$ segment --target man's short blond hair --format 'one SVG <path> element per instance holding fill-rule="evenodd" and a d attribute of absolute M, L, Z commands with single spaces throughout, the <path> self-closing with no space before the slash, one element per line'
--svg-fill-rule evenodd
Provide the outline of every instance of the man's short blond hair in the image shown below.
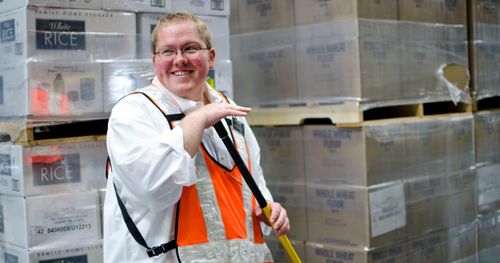
<path fill-rule="evenodd" d="M 156 52 L 156 44 L 158 40 L 158 32 L 161 27 L 169 24 L 173 22 L 186 21 L 191 21 L 195 23 L 197 27 L 198 31 L 200 37 L 206 45 L 206 48 L 210 49 L 212 46 L 211 34 L 210 30 L 206 24 L 196 16 L 190 13 L 186 12 L 178 12 L 174 13 L 170 13 L 161 18 L 154 29 L 151 36 L 152 46 L 153 53 Z"/>

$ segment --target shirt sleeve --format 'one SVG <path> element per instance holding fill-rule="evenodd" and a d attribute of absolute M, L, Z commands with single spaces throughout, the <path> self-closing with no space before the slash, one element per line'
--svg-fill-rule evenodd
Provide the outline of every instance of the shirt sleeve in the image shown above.
<path fill-rule="evenodd" d="M 107 136 L 107 147 L 112 166 L 112 179 L 115 183 L 119 194 L 124 195 L 124 199 L 144 206 L 153 211 L 160 211 L 176 203 L 180 198 L 182 187 L 196 183 L 194 161 L 184 149 L 183 144 L 184 140 L 181 126 L 170 129 L 169 123 L 159 110 L 149 101 L 141 95 L 129 95 L 120 101 L 113 109 L 109 120 Z"/>

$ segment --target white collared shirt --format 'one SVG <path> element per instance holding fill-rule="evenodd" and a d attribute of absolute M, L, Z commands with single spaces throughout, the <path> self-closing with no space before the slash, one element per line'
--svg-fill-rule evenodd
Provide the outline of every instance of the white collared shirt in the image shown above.
<path fill-rule="evenodd" d="M 148 258 L 144 248 L 133 239 L 125 225 L 114 192 L 113 181 L 116 185 L 118 194 L 123 201 L 130 215 L 149 246 L 156 246 L 171 240 L 173 232 L 175 206 L 181 195 L 182 187 L 192 185 L 196 180 L 194 159 L 186 152 L 183 146 L 184 139 L 182 129 L 178 126 L 171 130 L 165 117 L 151 102 L 141 94 L 126 96 L 116 104 L 110 116 L 107 137 L 108 152 L 113 166 L 108 180 L 106 197 L 103 210 L 104 244 L 104 262 L 176 262 L 171 253 L 153 258 Z M 260 164 L 260 151 L 255 136 L 249 127 L 245 124 L 245 135 L 251 160 L 251 172 L 264 197 L 268 200 L 272 200 L 272 196 L 266 186 Z M 225 167 L 232 167 L 234 163 L 214 128 L 205 129 L 202 141 L 209 154 Z M 204 105 L 200 102 L 195 102 L 176 96 L 169 91 L 155 78 L 152 82 L 176 103 L 180 110 L 186 114 Z M 206 84 L 210 102 L 219 104 L 224 101 L 220 94 Z"/>

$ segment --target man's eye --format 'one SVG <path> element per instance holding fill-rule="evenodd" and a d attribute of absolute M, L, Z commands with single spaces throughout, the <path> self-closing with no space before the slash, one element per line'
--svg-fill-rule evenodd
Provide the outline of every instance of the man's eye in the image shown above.
<path fill-rule="evenodd" d="M 184 52 L 190 54 L 194 53 L 198 51 L 198 48 L 194 47 L 186 47 L 185 49 L 184 47 Z"/>
<path fill-rule="evenodd" d="M 163 50 L 161 53 L 162 55 L 167 56 L 171 56 L 175 54 L 176 53 L 175 51 L 171 49 L 166 49 L 168 50 Z"/>

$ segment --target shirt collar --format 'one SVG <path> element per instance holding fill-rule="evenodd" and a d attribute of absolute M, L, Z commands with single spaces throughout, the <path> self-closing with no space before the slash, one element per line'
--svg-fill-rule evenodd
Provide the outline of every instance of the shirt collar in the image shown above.
<path fill-rule="evenodd" d="M 195 109 L 200 108 L 204 104 L 200 101 L 194 101 L 177 96 L 166 88 L 162 84 L 156 76 L 152 82 L 154 86 L 159 87 L 163 94 L 170 97 L 176 102 L 179 107 L 180 111 L 187 113 Z M 224 101 L 220 94 L 215 90 L 207 83 L 205 81 L 205 88 L 208 92 L 208 97 L 211 102 L 220 103 Z"/>

